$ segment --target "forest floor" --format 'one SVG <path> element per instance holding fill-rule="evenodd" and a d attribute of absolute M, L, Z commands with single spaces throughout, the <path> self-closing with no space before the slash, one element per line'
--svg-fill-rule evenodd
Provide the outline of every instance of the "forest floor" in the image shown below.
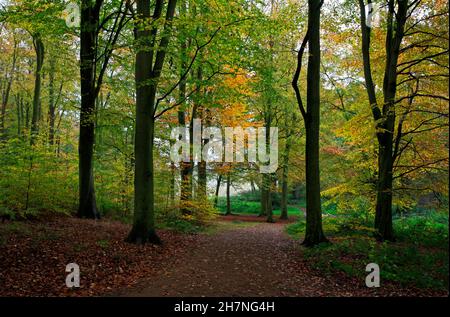
<path fill-rule="evenodd" d="M 204 296 L 208 297 L 243 296 L 398 296 L 448 296 L 446 293 L 400 287 L 392 283 L 386 284 L 379 288 L 367 288 L 364 280 L 350 278 L 343 273 L 337 273 L 332 276 L 324 276 L 319 272 L 311 269 L 302 256 L 303 247 L 283 231 L 287 221 L 279 221 L 274 224 L 264 223 L 265 218 L 251 216 L 222 216 L 220 220 L 224 223 L 229 222 L 239 224 L 239 226 L 210 234 L 199 235 L 196 247 L 186 254 L 177 264 L 166 267 L 157 275 L 142 281 L 134 287 L 111 293 L 114 296 Z M 248 226 L 243 226 L 241 222 L 249 222 Z"/>
<path fill-rule="evenodd" d="M 252 216 L 221 216 L 211 229 L 199 234 L 184 234 L 160 229 L 159 234 L 164 242 L 163 246 L 135 246 L 122 242 L 130 226 L 107 220 L 94 221 L 60 217 L 32 222 L 15 222 L 0 224 L 0 296 L 217 296 L 448 296 L 446 292 L 401 287 L 392 283 L 382 283 L 381 288 L 367 288 L 363 279 L 351 278 L 344 273 L 324 274 L 311 268 L 302 255 L 303 247 L 284 232 L 285 220 L 273 224 L 265 223 L 263 218 Z M 78 263 L 81 273 L 81 287 L 73 291 L 65 287 L 65 265 L 72 262 Z"/>

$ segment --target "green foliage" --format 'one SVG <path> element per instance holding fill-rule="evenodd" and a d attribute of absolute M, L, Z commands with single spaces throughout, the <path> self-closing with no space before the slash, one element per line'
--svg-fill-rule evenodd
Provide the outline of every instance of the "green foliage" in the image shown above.
<path fill-rule="evenodd" d="M 59 156 L 54 155 L 55 148 L 38 144 L 32 147 L 26 139 L 13 138 L 0 145 L 2 153 L 0 160 L 2 167 L 0 173 L 0 215 L 7 215 L 14 219 L 33 217 L 43 211 L 68 214 L 75 209 L 77 196 L 77 171 L 75 151 L 60 152 Z"/>
<path fill-rule="evenodd" d="M 158 222 L 157 227 L 161 229 L 169 229 L 184 233 L 196 233 L 200 232 L 205 229 L 204 228 L 204 227 L 194 223 L 191 221 L 184 219 L 180 217 L 168 217 L 170 218 L 165 218 L 160 222 Z"/>
<path fill-rule="evenodd" d="M 186 201 L 182 203 L 181 202 L 176 205 L 172 205 L 163 210 L 158 210 L 156 215 L 157 219 L 157 226 L 160 228 L 167 228 L 186 233 L 194 233 L 202 231 L 206 229 L 216 217 L 218 213 L 210 201 L 202 199 L 196 199 L 194 200 Z M 182 209 L 186 211 L 185 215 L 181 213 Z"/>
<path fill-rule="evenodd" d="M 429 214 L 409 216 L 394 220 L 394 226 L 396 235 L 399 241 L 411 243 L 418 245 L 434 247 L 441 247 L 449 244 L 449 222 L 448 215 L 444 212 L 430 212 Z"/>
<path fill-rule="evenodd" d="M 197 199 L 181 202 L 178 206 L 180 210 L 182 209 L 187 211 L 188 213 L 182 216 L 183 219 L 190 221 L 197 224 L 206 224 L 212 220 L 217 216 L 217 211 L 209 200 L 205 199 Z"/>
<path fill-rule="evenodd" d="M 261 208 L 260 205 L 260 201 L 249 201 L 241 200 L 240 197 L 236 196 L 231 196 L 230 199 L 232 213 L 241 214 L 239 213 L 246 214 L 257 214 L 259 213 Z M 218 210 L 222 213 L 226 213 L 226 197 L 219 197 L 217 206 Z"/>
<path fill-rule="evenodd" d="M 300 220 L 296 222 L 285 227 L 285 231 L 291 236 L 298 238 L 303 234 L 304 234 L 306 227 L 306 223 L 304 220 Z"/>
<path fill-rule="evenodd" d="M 103 249 L 107 249 L 108 248 L 110 244 L 108 240 L 98 240 L 96 243 L 99 247 Z"/>
<path fill-rule="evenodd" d="M 248 192 L 241 193 L 238 195 L 230 197 L 231 209 L 233 214 L 259 214 L 261 210 L 261 199 L 259 191 L 254 193 Z M 218 200 L 217 209 L 222 213 L 226 213 L 226 197 L 219 197 Z M 300 214 L 300 209 L 296 206 L 288 206 L 288 215 L 296 215 Z M 280 215 L 280 208 L 279 204 L 273 203 L 273 215 Z M 301 202 L 299 206 L 303 206 Z M 279 202 L 279 195 L 274 197 L 278 197 Z M 290 201 L 293 202 L 298 202 L 296 201 Z"/>
<path fill-rule="evenodd" d="M 323 244 L 304 250 L 304 255 L 314 268 L 330 274 L 334 271 L 342 271 L 349 275 L 364 278 L 366 274 L 365 267 L 368 263 L 376 263 L 380 265 L 381 279 L 396 282 L 406 286 L 412 285 L 423 288 L 448 289 L 448 214 L 431 212 L 426 216 L 411 215 L 394 221 L 394 228 L 398 241 L 394 243 L 387 242 L 381 243 L 375 241 L 372 237 L 372 226 L 359 222 L 355 219 L 325 216 L 323 220 L 323 226 L 326 235 L 332 238 L 332 244 Z M 299 221 L 286 227 L 286 233 L 298 239 L 303 237 L 305 229 L 305 221 L 302 217 Z"/>

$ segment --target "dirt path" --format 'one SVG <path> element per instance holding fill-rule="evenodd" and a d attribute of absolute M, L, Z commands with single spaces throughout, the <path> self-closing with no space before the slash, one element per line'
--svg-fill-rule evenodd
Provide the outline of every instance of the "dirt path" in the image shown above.
<path fill-rule="evenodd" d="M 284 223 L 269 224 L 265 223 L 260 223 L 255 225 L 228 230 L 211 235 L 202 235 L 199 242 L 195 248 L 172 266 L 166 267 L 163 272 L 140 283 L 132 289 L 123 290 L 112 295 L 119 296 L 212 296 L 220 297 L 227 296 L 350 296 L 403 295 L 411 295 L 408 290 L 402 291 L 395 287 L 387 285 L 379 289 L 369 289 L 365 287 L 364 282 L 342 276 L 320 276 L 317 272 L 311 271 L 301 254 L 302 247 L 284 233 Z"/>

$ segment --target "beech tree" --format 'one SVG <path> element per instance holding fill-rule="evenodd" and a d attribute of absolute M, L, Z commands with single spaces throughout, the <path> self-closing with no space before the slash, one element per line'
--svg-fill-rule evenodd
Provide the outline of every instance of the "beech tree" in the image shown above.
<path fill-rule="evenodd" d="M 104 0 L 82 0 L 81 5 L 80 28 L 80 66 L 81 88 L 80 128 L 79 135 L 79 197 L 78 216 L 82 218 L 99 218 L 100 215 L 97 209 L 94 184 L 93 160 L 95 136 L 95 105 L 103 82 L 103 78 L 120 33 L 128 20 L 124 11 L 130 8 L 130 1 L 121 0 L 117 11 L 104 16 L 101 20 L 101 11 Z M 106 41 L 102 41 L 100 35 L 111 19 L 114 19 L 111 27 L 106 30 Z"/>
<path fill-rule="evenodd" d="M 137 19 L 136 38 L 137 46 L 135 76 L 136 86 L 136 116 L 135 139 L 135 174 L 134 189 L 135 193 L 134 204 L 134 214 L 133 227 L 127 238 L 128 242 L 143 244 L 148 242 L 155 243 L 161 242 L 155 231 L 154 218 L 153 146 L 156 103 L 156 94 L 159 80 L 164 63 L 167 49 L 171 35 L 171 25 L 175 12 L 176 0 L 169 0 L 166 7 L 163 0 L 156 1 L 153 16 L 150 15 L 150 0 L 137 0 Z M 166 13 L 159 43 L 157 44 L 158 25 L 154 22 L 150 30 L 145 24 L 157 20 L 161 17 L 164 9 Z"/>
<path fill-rule="evenodd" d="M 308 0 L 308 22 L 307 31 L 297 55 L 297 66 L 292 83 L 296 96 L 299 108 L 304 120 L 306 136 L 306 227 L 305 239 L 302 244 L 306 246 L 310 246 L 327 241 L 322 228 L 322 218 L 320 188 L 319 149 L 320 107 L 320 11 L 323 1 L 317 0 Z M 308 45 L 307 92 L 307 105 L 305 110 L 298 85 L 298 80 L 300 75 L 302 64 L 302 58 L 307 43 Z"/>
<path fill-rule="evenodd" d="M 413 67 L 422 63 L 429 61 L 438 68 L 445 69 L 435 58 L 448 54 L 448 49 L 439 45 L 439 41 L 442 41 L 439 34 L 434 35 L 420 29 L 420 22 L 428 21 L 446 14 L 446 12 L 440 12 L 429 14 L 425 11 L 420 13 L 424 16 L 408 24 L 414 13 L 418 10 L 421 0 L 387 0 L 387 6 L 384 66 L 383 82 L 382 87 L 383 101 L 381 106 L 377 99 L 376 85 L 373 78 L 370 54 L 371 24 L 365 10 L 366 6 L 363 0 L 359 0 L 362 41 L 361 45 L 365 83 L 369 103 L 376 130 L 376 137 L 378 144 L 378 162 L 376 208 L 374 225 L 376 230 L 377 239 L 395 241 L 392 220 L 393 180 L 411 172 L 407 171 L 399 175 L 394 175 L 394 163 L 399 160 L 401 155 L 411 144 L 412 138 L 402 143 L 402 139 L 412 132 L 401 131 L 406 118 L 411 112 L 412 105 L 415 98 L 427 98 L 444 100 L 448 102 L 448 98 L 437 94 L 421 92 L 424 88 L 421 81 L 431 75 L 429 71 L 415 71 Z M 408 51 L 418 48 L 421 50 L 421 57 L 412 59 L 406 59 Z M 407 95 L 397 99 L 398 86 L 407 84 Z M 408 104 L 399 117 L 397 108 L 403 100 L 407 100 Z M 439 158 L 439 160 L 413 168 L 412 171 L 435 164 L 445 159 Z M 411 36 L 418 34 L 427 34 L 428 38 L 411 40 Z M 440 116 L 423 121 L 430 124 L 442 116 Z"/>

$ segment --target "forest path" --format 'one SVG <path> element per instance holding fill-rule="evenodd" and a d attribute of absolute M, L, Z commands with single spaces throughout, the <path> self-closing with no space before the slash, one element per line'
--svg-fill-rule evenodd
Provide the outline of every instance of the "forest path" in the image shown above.
<path fill-rule="evenodd" d="M 190 252 L 155 276 L 150 277 L 131 289 L 125 289 L 114 295 L 121 296 L 142 296 L 146 297 L 161 296 L 214 296 L 218 297 L 231 296 L 346 296 L 365 293 L 368 288 L 357 287 L 354 281 L 347 280 L 339 282 L 337 277 L 330 279 L 312 272 L 303 259 L 300 243 L 290 238 L 284 231 L 285 223 L 257 223 L 250 226 L 238 227 L 210 234 L 203 234 L 199 236 L 200 241 Z M 355 286 L 360 290 L 356 292 Z"/>

